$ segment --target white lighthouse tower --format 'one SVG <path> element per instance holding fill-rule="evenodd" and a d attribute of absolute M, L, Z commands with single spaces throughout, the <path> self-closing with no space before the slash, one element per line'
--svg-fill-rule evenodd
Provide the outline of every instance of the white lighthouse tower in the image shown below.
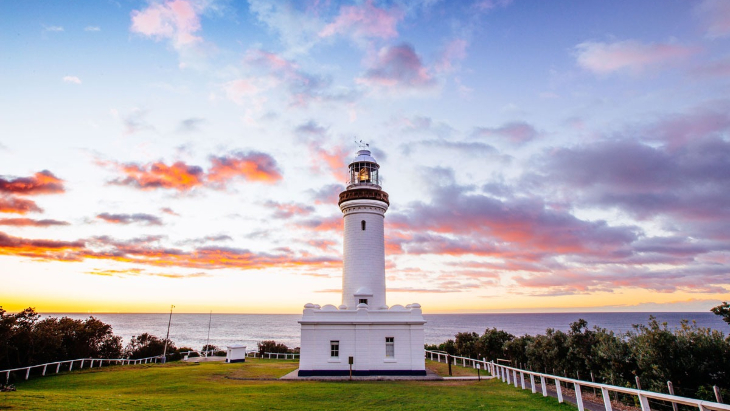
<path fill-rule="evenodd" d="M 340 306 L 329 305 L 321 306 L 309 303 L 305 305 L 301 325 L 301 335 L 300 376 L 347 375 L 352 365 L 353 375 L 425 375 L 424 344 L 423 326 L 425 321 L 419 304 L 395 305 L 389 307 L 386 303 L 384 229 L 384 218 L 389 205 L 389 195 L 381 189 L 379 166 L 369 150 L 361 149 L 349 166 L 349 176 L 346 190 L 340 194 L 338 203 L 344 219 L 344 252 L 342 302 Z"/>

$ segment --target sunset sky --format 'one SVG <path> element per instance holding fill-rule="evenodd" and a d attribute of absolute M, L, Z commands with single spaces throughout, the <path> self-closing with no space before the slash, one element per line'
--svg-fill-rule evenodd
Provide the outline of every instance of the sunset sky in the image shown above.
<path fill-rule="evenodd" d="M 178 312 L 297 313 L 305 303 L 340 304 L 343 219 L 336 203 L 359 139 L 370 144 L 392 204 L 385 218 L 388 304 L 422 303 L 424 313 L 568 311 L 704 311 L 730 297 L 730 1 L 555 1 L 522 0 L 343 2 L 323 0 L 301 1 L 33 1 L 0 1 L 0 306 L 11 312 L 32 306 L 41 312 L 164 312 L 174 303 Z"/>

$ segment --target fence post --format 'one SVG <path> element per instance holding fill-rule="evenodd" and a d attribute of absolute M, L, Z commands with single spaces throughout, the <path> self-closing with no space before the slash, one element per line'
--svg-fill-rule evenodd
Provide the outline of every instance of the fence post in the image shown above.
<path fill-rule="evenodd" d="M 9 384 L 10 371 L 7 371 L 6 374 L 6 384 Z"/>
<path fill-rule="evenodd" d="M 25 380 L 28 380 L 29 377 L 30 367 L 28 367 L 27 370 L 25 377 Z"/>
<path fill-rule="evenodd" d="M 582 397 L 581 387 L 579 383 L 575 382 L 574 385 L 576 399 L 576 403 L 579 411 L 584 411 L 584 407 Z"/>
<path fill-rule="evenodd" d="M 56 375 L 58 373 L 60 369 L 61 363 L 59 363 L 61 362 L 57 363 L 56 371 Z"/>
<path fill-rule="evenodd" d="M 638 390 L 641 390 L 641 386 L 639 377 L 637 376 L 635 376 L 635 380 L 636 384 Z"/>
<path fill-rule="evenodd" d="M 42 372 L 42 376 L 45 376 L 47 367 L 48 364 L 44 364 L 43 370 Z"/>
<path fill-rule="evenodd" d="M 716 386 L 713 386 L 714 393 L 716 398 L 716 402 L 720 403 L 724 403 L 723 402 L 721 394 L 719 387 L 715 385 Z"/>
<path fill-rule="evenodd" d="M 73 366 L 73 362 L 75 361 L 71 360 L 70 362 L 69 371 L 72 371 Z"/>
<path fill-rule="evenodd" d="M 594 376 L 592 371 L 590 372 L 591 382 L 595 383 L 595 381 Z M 597 388 L 593 387 L 594 395 L 595 396 L 597 396 L 596 389 Z"/>
<path fill-rule="evenodd" d="M 525 382 L 524 372 L 520 372 L 521 382 L 521 387 L 523 390 L 526 389 Z"/>
<path fill-rule="evenodd" d="M 514 385 L 517 389 L 518 386 L 518 383 L 517 372 L 514 368 L 512 371 L 513 373 L 513 377 Z"/>
<path fill-rule="evenodd" d="M 535 379 L 533 374 L 530 374 L 531 388 L 531 390 L 533 394 L 536 393 Z"/>
<path fill-rule="evenodd" d="M 545 377 L 541 375 L 540 378 L 542 393 L 544 397 L 547 397 L 548 395 L 547 390 L 547 386 Z"/>
<path fill-rule="evenodd" d="M 647 397 L 641 394 L 638 394 L 638 396 L 642 411 L 649 411 L 651 410 L 650 407 Z"/>
<path fill-rule="evenodd" d="M 563 402 L 563 398 L 561 386 L 559 381 L 556 377 L 555 379 L 555 383 L 557 395 L 559 403 L 561 403 Z"/>
<path fill-rule="evenodd" d="M 668 389 L 670 395 L 675 395 L 673 385 L 671 381 L 667 381 Z M 676 403 L 672 401 L 672 405 L 673 411 L 678 411 L 678 407 Z"/>
<path fill-rule="evenodd" d="M 84 361 L 82 358 L 80 365 L 80 369 L 83 369 Z"/>
<path fill-rule="evenodd" d="M 612 411 L 612 407 L 611 400 L 610 398 L 608 389 L 604 388 L 601 388 L 605 409 L 607 411 Z"/>

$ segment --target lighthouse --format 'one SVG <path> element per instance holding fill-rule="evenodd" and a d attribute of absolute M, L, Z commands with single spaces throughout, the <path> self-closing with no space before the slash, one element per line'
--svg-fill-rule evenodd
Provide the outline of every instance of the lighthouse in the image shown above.
<path fill-rule="evenodd" d="M 338 205 L 344 219 L 342 297 L 340 306 L 308 303 L 304 306 L 301 327 L 300 376 L 327 376 L 348 375 L 351 369 L 354 375 L 425 375 L 424 324 L 421 307 L 418 303 L 388 306 L 386 300 L 384 231 L 385 215 L 390 204 L 388 193 L 382 190 L 379 165 L 368 148 L 362 147 L 348 167 L 348 176 L 345 190 L 339 194 Z"/>

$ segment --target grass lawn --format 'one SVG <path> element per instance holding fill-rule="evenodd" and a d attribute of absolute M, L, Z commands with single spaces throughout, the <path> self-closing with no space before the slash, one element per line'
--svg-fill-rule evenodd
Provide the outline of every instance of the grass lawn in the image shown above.
<path fill-rule="evenodd" d="M 0 393 L 0 409 L 126 409 L 133 408 L 183 410 L 193 409 L 330 410 L 480 410 L 569 410 L 573 408 L 554 399 L 531 394 L 495 380 L 485 381 L 367 381 L 345 382 L 285 381 L 274 380 L 298 367 L 298 361 L 250 359 L 245 363 L 230 364 L 218 363 L 174 363 L 88 369 L 17 382 L 17 392 Z"/>

